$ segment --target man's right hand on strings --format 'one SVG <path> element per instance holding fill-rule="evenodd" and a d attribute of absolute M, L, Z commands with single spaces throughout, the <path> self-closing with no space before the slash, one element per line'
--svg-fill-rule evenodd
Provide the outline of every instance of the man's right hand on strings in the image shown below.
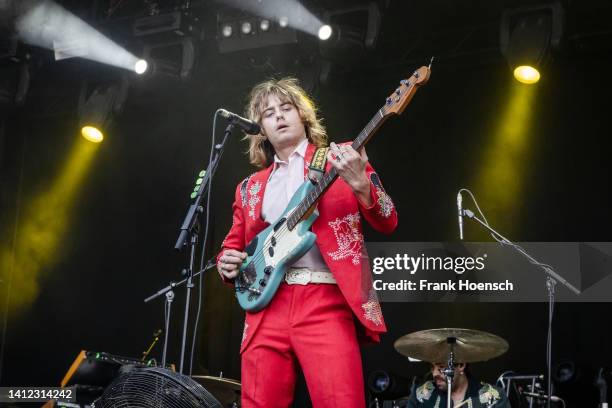
<path fill-rule="evenodd" d="M 217 265 L 219 273 L 223 276 L 228 279 L 234 279 L 238 275 L 239 269 L 245 259 L 246 259 L 247 255 L 246 253 L 231 249 L 229 249 L 224 251 L 223 255 L 219 259 L 219 261 Z"/>

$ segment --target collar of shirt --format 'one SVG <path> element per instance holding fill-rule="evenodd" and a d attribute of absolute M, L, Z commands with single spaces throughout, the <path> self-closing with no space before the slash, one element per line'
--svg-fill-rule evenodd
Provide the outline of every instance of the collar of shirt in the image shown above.
<path fill-rule="evenodd" d="M 309 139 L 305 138 L 304 139 L 297 147 L 289 156 L 288 160 L 292 160 L 290 159 L 295 155 L 299 155 L 303 160 L 308 146 L 308 140 Z M 272 173 L 274 173 L 278 168 L 281 164 L 287 164 L 289 163 L 282 160 L 275 154 L 274 157 L 274 167 Z"/>

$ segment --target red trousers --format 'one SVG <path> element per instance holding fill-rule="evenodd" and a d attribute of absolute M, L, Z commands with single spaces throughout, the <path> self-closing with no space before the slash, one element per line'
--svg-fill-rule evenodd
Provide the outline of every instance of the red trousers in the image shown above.
<path fill-rule="evenodd" d="M 293 400 L 298 364 L 302 369 L 314 408 L 336 407 L 341 408 L 365 408 L 364 387 L 361 358 L 353 314 L 336 284 L 287 285 L 283 283 L 267 308 L 258 327 L 242 353 L 242 408 L 285 408 L 290 406 Z"/>

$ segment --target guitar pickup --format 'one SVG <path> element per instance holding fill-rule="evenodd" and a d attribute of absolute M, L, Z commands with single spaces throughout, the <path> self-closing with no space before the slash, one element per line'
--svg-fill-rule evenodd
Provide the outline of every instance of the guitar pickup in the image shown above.
<path fill-rule="evenodd" d="M 244 251 L 250 256 L 252 256 L 257 248 L 258 238 L 256 235 L 249 243 L 246 247 Z"/>
<path fill-rule="evenodd" d="M 285 223 L 286 219 L 287 218 L 281 218 L 275 225 L 273 229 L 275 232 Z"/>

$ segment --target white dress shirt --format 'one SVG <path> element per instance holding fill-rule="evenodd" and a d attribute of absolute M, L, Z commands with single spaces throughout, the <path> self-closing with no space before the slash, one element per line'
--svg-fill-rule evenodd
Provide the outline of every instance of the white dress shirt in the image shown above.
<path fill-rule="evenodd" d="M 305 157 L 306 150 L 308 146 L 308 140 L 305 138 L 288 158 L 288 162 L 282 161 L 276 154 L 274 157 L 274 166 L 267 183 L 263 199 L 262 208 L 262 217 L 267 223 L 272 223 L 279 218 L 287 206 L 292 196 L 303 183 L 305 179 L 304 175 Z M 306 268 L 316 271 L 323 271 L 328 269 L 316 244 L 301 258 L 291 266 L 298 268 Z"/>

